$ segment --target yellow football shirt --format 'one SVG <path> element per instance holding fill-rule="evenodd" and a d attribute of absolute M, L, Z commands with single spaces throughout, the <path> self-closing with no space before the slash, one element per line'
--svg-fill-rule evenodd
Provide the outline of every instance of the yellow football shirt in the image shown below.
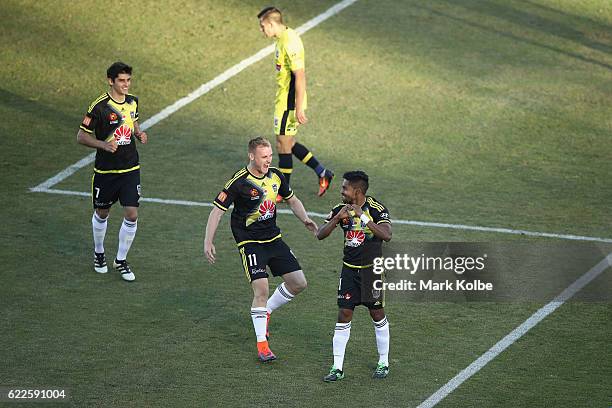
<path fill-rule="evenodd" d="M 276 42 L 275 57 L 275 66 L 277 73 L 276 77 L 277 83 L 277 89 L 275 101 L 275 115 L 281 115 L 285 110 L 295 110 L 295 77 L 293 71 L 305 68 L 304 46 L 301 39 L 297 32 L 288 27 L 280 35 Z M 306 109 L 307 105 L 307 98 L 305 93 L 304 97 L 303 108 Z"/>

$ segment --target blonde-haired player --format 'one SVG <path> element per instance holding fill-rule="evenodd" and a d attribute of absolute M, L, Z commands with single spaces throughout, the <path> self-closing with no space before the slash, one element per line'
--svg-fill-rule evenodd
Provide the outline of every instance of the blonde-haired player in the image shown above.
<path fill-rule="evenodd" d="M 258 358 L 263 362 L 277 359 L 269 347 L 267 339 L 267 321 L 272 312 L 290 301 L 298 294 L 305 289 L 307 284 L 305 276 L 295 256 L 287 244 L 282 240 L 280 230 L 276 224 L 276 197 L 281 196 L 286 200 L 295 216 L 314 234 L 317 230 L 317 224 L 309 218 L 302 203 L 295 195 L 279 170 L 270 166 L 272 158 L 272 149 L 269 141 L 261 137 L 250 140 L 248 150 L 249 164 L 235 173 L 225 185 L 214 201 L 214 205 L 207 222 L 204 246 L 205 254 L 210 263 L 215 263 L 216 251 L 213 242 L 220 219 L 232 203 L 234 207 L 231 216 L 231 229 L 238 247 L 244 272 L 251 285 L 254 295 L 251 308 L 251 316 L 257 340 Z M 267 267 L 273 275 L 282 277 L 283 281 L 276 289 L 272 296 L 268 297 L 269 291 Z"/>

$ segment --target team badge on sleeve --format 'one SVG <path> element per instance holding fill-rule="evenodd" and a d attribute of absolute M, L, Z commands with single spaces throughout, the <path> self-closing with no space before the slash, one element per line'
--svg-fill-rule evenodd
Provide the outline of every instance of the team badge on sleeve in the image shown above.
<path fill-rule="evenodd" d="M 82 124 L 82 125 L 87 127 L 88 126 L 89 126 L 91 122 L 91 118 L 90 117 L 86 115 L 83 119 Z"/>
<path fill-rule="evenodd" d="M 226 200 L 227 196 L 227 194 L 223 191 L 222 191 L 218 194 L 217 198 L 220 202 L 224 202 Z"/>

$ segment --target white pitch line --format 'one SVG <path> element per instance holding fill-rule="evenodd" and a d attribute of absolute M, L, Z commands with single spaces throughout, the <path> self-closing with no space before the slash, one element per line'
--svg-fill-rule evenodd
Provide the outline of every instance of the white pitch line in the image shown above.
<path fill-rule="evenodd" d="M 612 238 L 606 238 L 583 236 L 568 234 L 562 234 L 541 232 L 515 229 L 467 225 L 459 224 L 454 224 L 414 221 L 407 221 L 399 220 L 393 223 L 442 228 L 464 230 L 470 230 L 488 232 L 495 232 L 518 235 L 522 235 L 538 237 L 545 237 L 581 241 L 590 241 L 612 243 Z"/>
<path fill-rule="evenodd" d="M 476 226 L 418 221 L 412 220 L 393 219 L 393 224 L 412 225 L 427 227 L 442 228 L 462 230 L 468 230 L 484 232 L 493 232 L 518 235 L 522 235 L 580 241 L 587 241 L 607 243 L 612 243 L 612 238 L 605 238 L 565 234 L 561 234 L 513 229 Z M 143 197 L 139 201 L 164 204 L 205 207 L 213 207 L 212 203 L 183 200 L 164 199 Z M 66 190 L 40 188 L 36 190 L 32 189 L 33 192 L 90 197 L 92 193 Z M 312 212 L 307 212 L 309 216 L 321 218 L 326 218 L 327 214 Z M 278 212 L 284 214 L 293 214 L 289 209 L 277 209 Z"/>
<path fill-rule="evenodd" d="M 54 176 L 34 187 L 30 188 L 30 191 L 35 192 L 45 192 L 53 186 L 65 179 L 69 177 L 77 171 L 82 168 L 92 163 L 95 159 L 96 152 L 93 152 L 82 159 L 63 170 Z"/>
<path fill-rule="evenodd" d="M 463 370 L 416 408 L 431 408 L 436 405 L 468 379 L 476 373 L 545 318 L 552 313 L 609 267 L 612 266 L 612 253 L 610 253 L 596 265 L 570 285 L 561 293 L 550 302 L 534 313 L 524 322 L 507 335 L 471 364 Z"/>
<path fill-rule="evenodd" d="M 273 52 L 275 48 L 274 45 L 269 45 L 259 51 L 255 54 L 243 60 L 208 82 L 204 84 L 186 96 L 178 100 L 143 122 L 141 126 L 142 130 L 148 129 L 195 100 L 206 94 L 216 87 L 225 82 L 250 66 L 261 60 Z M 50 188 L 69 177 L 80 169 L 92 163 L 95 159 L 95 152 L 74 163 L 54 176 L 34 187 L 30 188 L 30 191 L 37 192 Z M 302 34 L 315 27 L 341 11 L 356 2 L 358 0 L 343 0 L 317 16 L 308 21 L 296 29 L 298 33 Z"/>

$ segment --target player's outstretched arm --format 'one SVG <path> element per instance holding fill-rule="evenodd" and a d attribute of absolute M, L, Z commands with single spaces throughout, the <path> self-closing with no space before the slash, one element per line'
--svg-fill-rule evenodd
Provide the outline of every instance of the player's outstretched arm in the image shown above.
<path fill-rule="evenodd" d="M 309 218 L 303 205 L 301 201 L 294 195 L 294 196 L 290 198 L 287 202 L 295 216 L 304 224 L 306 228 L 310 231 L 316 236 L 317 231 L 318 227 L 314 221 Z"/>
<path fill-rule="evenodd" d="M 98 140 L 87 133 L 80 128 L 77 134 L 77 142 L 85 146 L 93 148 L 100 149 L 113 153 L 117 150 L 117 145 L 115 139 L 111 137 L 110 141 L 104 141 Z"/>
<path fill-rule="evenodd" d="M 213 243 L 214 237 L 219 224 L 220 220 L 224 213 L 225 212 L 215 206 L 211 211 L 207 222 L 204 243 L 204 252 L 206 257 L 211 264 L 214 264 L 215 260 L 216 251 L 215 247 Z"/>

